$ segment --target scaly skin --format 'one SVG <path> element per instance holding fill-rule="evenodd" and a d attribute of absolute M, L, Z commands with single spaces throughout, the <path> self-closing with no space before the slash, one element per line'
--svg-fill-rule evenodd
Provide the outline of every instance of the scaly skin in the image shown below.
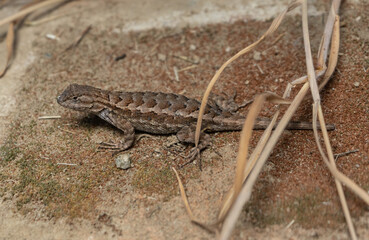
<path fill-rule="evenodd" d="M 179 141 L 190 143 L 194 143 L 194 134 L 199 110 L 201 103 L 198 101 L 179 94 L 155 92 L 131 92 L 109 91 L 96 88 L 84 85 L 70 84 L 57 99 L 57 102 L 64 107 L 79 111 L 95 114 L 124 132 L 124 141 L 116 144 L 104 144 L 106 148 L 122 151 L 128 148 L 133 144 L 135 130 L 141 131 L 154 134 L 176 134 Z M 220 97 L 217 101 L 210 100 L 203 117 L 203 127 L 207 132 L 230 131 L 241 131 L 245 118 L 234 111 L 238 109 L 233 106 L 228 109 L 225 103 Z M 287 129 L 312 129 L 311 123 L 303 122 L 291 122 L 287 125 Z M 267 119 L 257 119 L 253 129 L 265 129 L 268 125 L 270 121 Z M 200 140 L 199 151 L 209 145 L 209 138 L 207 134 L 203 133 Z M 326 127 L 330 130 L 334 129 L 333 124 Z M 197 151 L 193 151 L 192 151 L 195 156 Z"/>

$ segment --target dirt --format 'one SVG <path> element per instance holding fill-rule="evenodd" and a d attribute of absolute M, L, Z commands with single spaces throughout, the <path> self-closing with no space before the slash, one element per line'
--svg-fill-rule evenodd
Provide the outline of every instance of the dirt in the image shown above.
<path fill-rule="evenodd" d="M 190 148 L 174 143 L 175 136 L 154 136 L 144 137 L 124 154 L 130 155 L 134 167 L 124 171 L 115 167 L 114 158 L 110 153 L 98 152 L 98 143 L 102 141 L 120 141 L 121 132 L 96 117 L 63 108 L 56 103 L 56 97 L 70 83 L 86 84 L 110 90 L 151 91 L 175 92 L 199 99 L 216 70 L 232 55 L 258 39 L 267 30 L 276 11 L 267 5 L 249 4 L 233 0 L 226 6 L 220 1 L 210 2 L 204 1 L 166 5 L 166 1 L 145 2 L 115 1 L 97 2 L 77 1 L 62 6 L 48 14 L 69 13 L 63 17 L 34 27 L 23 27 L 18 33 L 17 54 L 6 76 L 1 79 L 0 100 L 2 104 L 0 132 L 0 212 L 3 217 L 0 221 L 0 239 L 170 239 L 211 239 L 216 236 L 190 223 L 179 194 L 177 182 L 171 167 L 178 167 L 187 160 L 183 157 Z M 241 215 L 233 235 L 233 239 L 348 239 L 348 234 L 333 178 L 322 161 L 315 144 L 313 133 L 309 131 L 285 131 L 254 187 L 252 198 Z M 366 191 L 369 191 L 369 80 L 368 76 L 369 54 L 368 3 L 363 1 L 346 1 L 341 8 L 341 45 L 337 70 L 321 95 L 326 122 L 335 124 L 336 129 L 329 133 L 334 153 L 356 151 L 335 160 L 338 168 Z M 274 37 L 266 41 L 254 52 L 240 58 L 226 69 L 214 91 L 231 95 L 236 88 L 238 102 L 252 98 L 257 94 L 269 91 L 282 95 L 287 83 L 305 74 L 304 56 L 300 17 L 294 14 L 286 18 Z M 223 197 L 233 181 L 239 137 L 238 132 L 212 134 L 212 146 L 202 153 L 204 170 L 200 172 L 197 165 L 189 165 L 179 171 L 192 207 L 198 218 L 209 223 L 214 222 Z M 345 193 L 358 235 L 362 239 L 369 235 L 369 207 L 346 188 Z M 317 52 L 326 16 L 324 12 L 328 4 L 326 0 L 310 7 L 310 32 L 313 51 Z M 307 99 L 295 115 L 295 119 L 311 121 L 311 100 Z M 76 47 L 68 48 L 88 26 L 92 27 Z M 7 13 L 15 12 L 19 5 L 10 4 L 1 10 Z M 261 115 L 270 116 L 274 109 L 268 105 Z M 40 120 L 38 117 L 60 115 L 60 119 Z M 54 34 L 58 39 L 45 38 L 46 34 Z M 253 147 L 261 133 L 255 132 Z M 256 17 L 261 11 L 265 13 L 263 18 Z M 251 12 L 245 17 L 242 10 Z M 253 12 L 246 6 L 254 6 Z M 0 56 L 6 56 L 3 49 Z"/>

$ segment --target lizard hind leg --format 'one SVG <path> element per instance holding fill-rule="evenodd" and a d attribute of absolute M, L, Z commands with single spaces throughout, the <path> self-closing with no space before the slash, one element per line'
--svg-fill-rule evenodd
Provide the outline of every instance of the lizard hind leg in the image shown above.
<path fill-rule="evenodd" d="M 180 167 L 183 167 L 195 161 L 197 157 L 200 157 L 200 152 L 207 147 L 210 146 L 210 137 L 207 133 L 202 132 L 200 136 L 200 141 L 197 147 L 193 147 L 190 151 L 190 152 L 187 156 L 188 161 Z M 178 131 L 176 135 L 178 140 L 183 143 L 188 143 L 195 144 L 195 133 L 196 127 L 194 126 L 185 126 L 187 127 L 183 127 L 180 131 Z M 201 171 L 201 157 L 199 160 L 199 167 Z"/>

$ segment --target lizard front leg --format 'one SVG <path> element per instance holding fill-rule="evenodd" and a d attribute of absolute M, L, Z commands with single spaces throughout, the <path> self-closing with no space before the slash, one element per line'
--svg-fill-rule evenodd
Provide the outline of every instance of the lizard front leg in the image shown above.
<path fill-rule="evenodd" d="M 210 137 L 207 133 L 202 132 L 200 136 L 200 140 L 198 146 L 192 148 L 189 155 L 188 156 L 189 159 L 182 167 L 188 164 L 193 162 L 203 149 L 204 149 L 210 145 Z M 180 131 L 178 131 L 176 135 L 178 140 L 183 143 L 188 143 L 195 144 L 195 133 L 196 127 L 194 126 L 185 126 L 187 127 L 183 127 Z M 199 165 L 201 171 L 201 160 L 200 158 Z"/>
<path fill-rule="evenodd" d="M 127 149 L 133 145 L 135 137 L 135 133 L 133 125 L 127 120 L 126 119 L 111 111 L 107 109 L 105 109 L 98 114 L 99 117 L 113 125 L 119 129 L 123 131 L 123 140 L 117 143 L 101 143 L 100 149 L 108 149 L 119 152 L 123 151 Z"/>

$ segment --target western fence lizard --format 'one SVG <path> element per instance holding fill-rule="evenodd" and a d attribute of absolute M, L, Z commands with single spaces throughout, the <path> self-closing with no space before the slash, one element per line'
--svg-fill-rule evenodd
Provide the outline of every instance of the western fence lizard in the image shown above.
<path fill-rule="evenodd" d="M 200 102 L 179 94 L 156 92 L 131 92 L 109 91 L 96 88 L 91 86 L 72 84 L 64 90 L 61 95 L 57 97 L 57 102 L 64 107 L 76 110 L 94 114 L 123 131 L 123 141 L 114 144 L 104 143 L 105 148 L 121 151 L 131 147 L 134 142 L 136 130 L 154 134 L 175 134 L 180 142 L 190 143 L 194 143 L 195 129 L 200 106 Z M 223 98 L 219 98 L 215 100 L 209 100 L 203 119 L 203 128 L 208 132 L 231 131 L 241 130 L 245 119 L 246 118 L 236 113 L 239 107 L 230 101 Z M 291 122 L 287 125 L 287 129 L 312 129 L 311 123 L 305 122 Z M 201 150 L 205 148 L 209 145 L 209 136 L 202 132 L 198 149 Z M 265 129 L 268 125 L 270 121 L 267 119 L 257 119 L 253 129 Z M 333 124 L 326 127 L 330 130 L 334 129 Z M 192 151 L 192 160 L 197 151 Z"/>

